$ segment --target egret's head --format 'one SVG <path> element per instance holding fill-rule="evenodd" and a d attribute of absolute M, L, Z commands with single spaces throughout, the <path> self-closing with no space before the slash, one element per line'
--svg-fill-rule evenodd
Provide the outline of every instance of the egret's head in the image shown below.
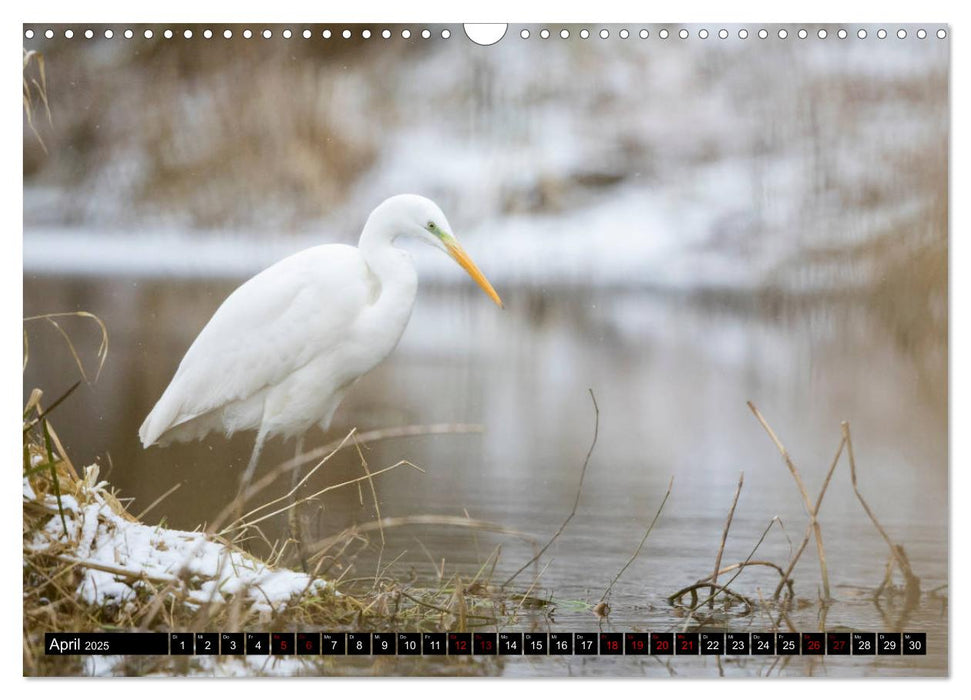
<path fill-rule="evenodd" d="M 386 200 L 377 208 L 372 216 L 379 214 L 388 218 L 387 222 L 395 234 L 414 237 L 441 250 L 450 256 L 470 275 L 498 306 L 503 307 L 502 301 L 492 286 L 458 242 L 443 212 L 434 202 L 422 196 L 406 194 L 392 197 Z"/>

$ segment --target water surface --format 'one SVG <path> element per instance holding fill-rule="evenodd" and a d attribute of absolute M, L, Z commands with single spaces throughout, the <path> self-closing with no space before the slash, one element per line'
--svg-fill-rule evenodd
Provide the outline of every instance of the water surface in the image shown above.
<path fill-rule="evenodd" d="M 794 301 L 763 294 L 716 297 L 626 290 L 503 289 L 507 310 L 500 311 L 472 289 L 421 288 L 412 320 L 395 353 L 350 391 L 328 434 L 308 433 L 307 448 L 358 430 L 414 424 L 476 423 L 483 433 L 421 436 L 368 444 L 363 453 L 372 472 L 405 459 L 425 470 L 400 468 L 375 479 L 380 514 L 385 518 L 430 514 L 492 521 L 545 543 L 571 510 L 594 429 L 593 390 L 599 407 L 599 438 L 588 468 L 576 516 L 537 566 L 522 573 L 514 585 L 554 599 L 550 612 L 522 617 L 525 628 L 560 630 L 675 630 L 685 623 L 666 602 L 666 596 L 710 573 L 739 474 L 745 479 L 722 565 L 746 559 L 772 517 L 782 519 L 759 548 L 758 558 L 784 563 L 807 526 L 801 498 L 779 455 L 744 403 L 755 401 L 788 448 L 814 497 L 840 440 L 840 420 L 851 424 L 862 491 L 892 537 L 904 545 L 926 592 L 947 583 L 947 467 L 946 376 L 927 355 L 926 343 L 909 347 L 868 302 L 851 296 Z M 236 282 L 107 278 L 26 277 L 25 314 L 82 308 L 100 314 L 110 330 L 110 353 L 98 383 L 81 387 L 55 415 L 54 424 L 75 463 L 100 462 L 103 474 L 138 513 L 175 485 L 180 487 L 144 517 L 189 530 L 212 518 L 231 497 L 252 445 L 252 433 L 145 451 L 137 441 L 137 428 L 166 385 L 192 339 Z M 799 630 L 834 629 L 927 631 L 930 655 L 897 659 L 679 660 L 671 668 L 655 659 L 506 659 L 474 670 L 447 666 L 436 671 L 520 674 L 706 674 L 935 675 L 946 673 L 947 598 L 926 595 L 919 607 L 902 618 L 899 601 L 879 608 L 868 597 L 885 572 L 887 548 L 854 497 L 845 460 L 832 480 L 820 514 L 835 602 L 823 623 L 815 604 L 791 615 Z M 493 579 L 502 581 L 529 559 L 533 550 L 523 539 L 466 528 L 425 526 L 388 529 L 348 559 L 350 578 L 383 574 L 435 583 L 439 569 L 468 581 L 501 544 Z M 52 399 L 77 377 L 69 353 L 52 328 L 30 324 L 30 357 L 23 390 L 40 385 Z M 315 539 L 377 517 L 371 491 L 352 487 L 327 494 L 302 514 Z M 673 477 L 675 484 L 664 512 L 643 550 L 610 592 L 611 616 L 601 621 L 589 610 L 633 553 Z M 362 475 L 359 454 L 347 449 L 314 476 L 312 489 Z M 813 603 L 821 588 L 812 544 L 796 570 L 796 594 Z M 774 580 L 752 569 L 732 585 L 753 598 L 771 593 Z M 96 333 L 82 322 L 67 323 L 90 368 Z M 294 444 L 275 440 L 265 452 L 261 472 L 293 455 Z M 769 621 L 755 616 L 725 621 L 737 631 L 766 629 Z M 382 673 L 426 672 L 400 658 Z M 286 536 L 281 518 L 264 524 L 269 540 Z"/>

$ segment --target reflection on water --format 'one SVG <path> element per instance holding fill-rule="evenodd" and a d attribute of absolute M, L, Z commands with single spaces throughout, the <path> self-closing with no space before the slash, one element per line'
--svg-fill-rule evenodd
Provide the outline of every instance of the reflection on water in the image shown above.
<path fill-rule="evenodd" d="M 406 459 L 426 470 L 398 469 L 375 481 L 382 517 L 443 513 L 493 521 L 543 540 L 554 532 L 573 505 L 581 465 L 593 433 L 592 387 L 600 408 L 600 433 L 575 518 L 551 550 L 538 587 L 560 602 L 552 618 L 565 629 L 591 629 L 598 623 L 589 610 L 568 601 L 595 602 L 636 547 L 672 476 L 675 486 L 665 512 L 642 553 L 613 589 L 611 629 L 663 629 L 676 624 L 664 597 L 709 573 L 740 470 L 746 480 L 723 561 L 743 561 L 772 517 L 779 514 L 789 538 L 798 541 L 806 524 L 799 495 L 777 452 L 744 404 L 751 398 L 772 423 L 814 493 L 838 444 L 842 419 L 852 425 L 861 487 L 885 526 L 904 544 L 926 591 L 947 582 L 947 366 L 926 353 L 946 353 L 944 337 L 917 352 L 901 343 L 867 302 L 849 299 L 797 303 L 757 297 L 708 299 L 630 292 L 502 290 L 509 308 L 501 312 L 472 290 L 422 288 L 409 328 L 394 354 L 353 389 L 338 412 L 330 435 L 309 434 L 308 448 L 357 428 L 452 422 L 482 423 L 484 434 L 424 436 L 370 444 L 363 451 L 372 470 Z M 253 434 L 143 451 L 137 440 L 137 427 L 161 393 L 195 335 L 234 284 L 226 282 L 27 278 L 24 315 L 79 308 L 99 313 L 110 329 L 110 354 L 99 383 L 81 388 L 56 414 L 54 424 L 76 463 L 100 462 L 104 474 L 138 513 L 175 485 L 182 485 L 145 517 L 193 530 L 230 500 L 252 445 Z M 828 620 L 848 628 L 881 629 L 892 624 L 851 591 L 880 583 L 887 550 L 853 497 L 845 464 L 832 479 L 821 513 L 836 604 Z M 388 530 L 382 553 L 376 539 L 354 559 L 351 576 L 370 576 L 393 560 L 391 572 L 434 579 L 436 566 L 471 576 L 501 542 L 496 578 L 513 573 L 533 552 L 522 540 L 469 530 L 428 526 Z M 77 378 L 68 351 L 53 329 L 32 323 L 24 392 L 41 385 L 50 400 Z M 370 493 L 350 488 L 329 494 L 303 514 L 315 537 L 376 518 Z M 946 612 L 924 606 L 905 626 L 928 632 L 935 653 L 919 662 L 934 674 L 946 670 Z M 359 455 L 344 451 L 313 479 L 317 488 L 362 474 Z M 815 600 L 819 577 L 814 558 L 806 555 L 797 571 L 797 594 Z M 766 559 L 786 560 L 791 543 L 776 529 L 758 551 Z M 264 455 L 263 469 L 292 455 L 293 443 L 272 442 Z M 77 345 L 94 350 L 94 329 L 66 322 Z M 753 574 L 738 585 L 751 593 L 772 583 Z M 269 540 L 285 536 L 282 520 L 265 528 Z M 539 571 L 526 571 L 519 582 L 526 588 Z M 840 665 L 827 659 L 827 673 L 840 674 Z M 819 625 L 813 612 L 802 628 Z"/>

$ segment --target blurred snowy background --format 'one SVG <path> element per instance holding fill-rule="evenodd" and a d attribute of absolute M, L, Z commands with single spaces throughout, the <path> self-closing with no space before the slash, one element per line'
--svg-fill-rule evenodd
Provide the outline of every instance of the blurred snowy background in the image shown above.
<path fill-rule="evenodd" d="M 826 39 L 769 38 L 689 39 L 632 38 L 586 39 L 539 38 L 521 39 L 515 26 L 496 47 L 474 47 L 455 26 L 451 38 L 379 38 L 319 38 L 281 38 L 204 39 L 196 26 L 193 40 L 154 38 L 37 41 L 46 63 L 54 126 L 38 122 L 50 156 L 25 129 L 25 263 L 28 270 L 178 274 L 249 274 L 291 249 L 320 240 L 354 240 L 372 206 L 394 192 L 418 192 L 437 199 L 497 283 L 704 287 L 761 287 L 814 290 L 875 282 L 881 263 L 900 263 L 885 247 L 895 240 L 901 254 L 940 249 L 946 222 L 948 42 L 934 38 Z M 451 269 L 442 261 L 422 277 Z"/>

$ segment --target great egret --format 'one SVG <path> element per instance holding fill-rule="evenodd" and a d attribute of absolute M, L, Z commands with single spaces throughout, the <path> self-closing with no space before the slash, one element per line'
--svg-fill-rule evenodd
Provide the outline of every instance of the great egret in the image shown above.
<path fill-rule="evenodd" d="M 241 481 L 241 494 L 256 468 L 265 440 L 275 435 L 300 436 L 316 424 L 326 431 L 340 402 L 353 383 L 387 357 L 396 346 L 409 319 L 416 295 L 417 276 L 409 253 L 392 246 L 398 236 L 415 237 L 450 255 L 501 308 L 502 300 L 457 241 L 441 209 L 430 200 L 416 195 L 398 195 L 385 200 L 369 215 L 357 247 L 338 244 L 319 245 L 285 258 L 244 283 L 224 301 L 187 351 L 173 379 L 138 431 L 143 446 L 198 439 L 219 429 L 228 436 L 240 430 L 257 429 L 253 451 Z"/>

